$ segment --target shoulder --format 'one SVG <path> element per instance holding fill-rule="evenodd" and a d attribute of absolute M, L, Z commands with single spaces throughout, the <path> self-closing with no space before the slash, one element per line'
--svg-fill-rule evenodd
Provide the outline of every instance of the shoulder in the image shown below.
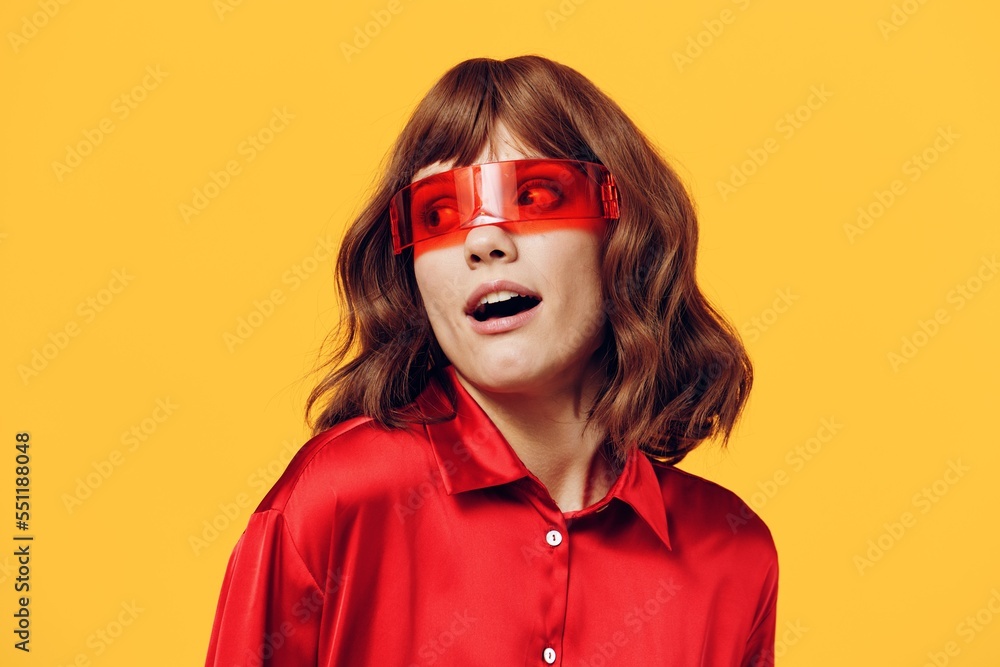
<path fill-rule="evenodd" d="M 353 506 L 391 496 L 424 480 L 437 469 L 427 445 L 424 427 L 418 424 L 404 429 L 385 429 L 367 417 L 356 417 L 316 435 L 303 445 L 289 463 L 286 469 L 260 503 L 256 512 L 275 510 L 285 515 L 287 521 L 314 519 L 325 516 L 330 520 L 338 507 Z"/>
<path fill-rule="evenodd" d="M 659 481 L 672 537 L 675 533 L 680 541 L 690 543 L 696 541 L 709 544 L 714 549 L 732 548 L 739 551 L 743 558 L 754 556 L 764 561 L 776 564 L 777 554 L 772 534 L 765 522 L 735 493 L 717 483 L 669 465 L 651 461 Z"/>
<path fill-rule="evenodd" d="M 427 444 L 425 426 L 416 424 L 404 429 L 384 429 L 370 419 L 358 417 L 339 424 L 311 438 L 300 448 L 252 514 L 232 558 L 239 556 L 247 563 L 267 562 L 283 568 L 281 577 L 295 577 L 295 561 L 301 562 L 318 589 L 323 590 L 341 574 L 330 566 L 337 541 L 345 534 L 349 534 L 351 525 L 360 522 L 376 527 L 390 519 L 400 499 L 430 477 L 440 474 Z M 271 565 L 247 566 L 269 572 Z"/>
<path fill-rule="evenodd" d="M 254 549 L 265 549 L 273 536 L 268 531 L 277 532 L 322 588 L 331 574 L 328 568 L 334 546 L 341 536 L 351 532 L 350 526 L 360 522 L 374 528 L 390 521 L 406 494 L 439 474 L 436 462 L 427 443 L 425 426 L 418 424 L 402 429 L 385 429 L 367 417 L 358 417 L 341 423 L 313 437 L 302 446 L 258 506 L 250 520 L 250 526 L 258 528 L 252 539 L 261 541 Z"/>

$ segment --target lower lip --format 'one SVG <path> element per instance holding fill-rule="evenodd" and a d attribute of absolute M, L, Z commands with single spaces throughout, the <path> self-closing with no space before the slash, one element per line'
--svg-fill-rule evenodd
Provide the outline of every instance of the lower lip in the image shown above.
<path fill-rule="evenodd" d="M 498 334 L 508 332 L 520 328 L 530 321 L 542 307 L 542 302 L 539 302 L 536 306 L 511 316 L 500 318 L 492 318 L 481 322 L 477 320 L 471 315 L 466 315 L 471 326 L 476 333 L 487 335 Z"/>

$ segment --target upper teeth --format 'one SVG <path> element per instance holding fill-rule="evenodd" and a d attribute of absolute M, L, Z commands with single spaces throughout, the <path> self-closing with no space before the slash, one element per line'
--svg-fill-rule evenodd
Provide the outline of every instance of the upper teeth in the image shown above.
<path fill-rule="evenodd" d="M 525 297 L 526 295 L 510 291 L 496 291 L 488 293 L 481 298 L 478 304 L 479 306 L 489 303 L 494 303 L 508 300 L 517 296 Z"/>

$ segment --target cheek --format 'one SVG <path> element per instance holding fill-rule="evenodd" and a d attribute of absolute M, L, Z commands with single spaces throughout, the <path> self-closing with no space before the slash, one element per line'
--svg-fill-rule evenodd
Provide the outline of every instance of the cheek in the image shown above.
<path fill-rule="evenodd" d="M 573 238 L 574 243 L 567 243 L 564 247 L 567 252 L 559 252 L 558 264 L 553 266 L 555 276 L 559 283 L 559 291 L 564 295 L 566 310 L 561 315 L 567 323 L 572 322 L 571 326 L 590 332 L 604 321 L 605 307 L 601 269 L 602 259 L 601 250 L 595 237 L 591 235 L 578 235 Z"/>
<path fill-rule="evenodd" d="M 461 298 L 454 272 L 448 270 L 449 253 L 429 251 L 414 257 L 414 273 L 419 292 L 431 324 L 436 327 L 452 312 L 461 307 Z"/>
<path fill-rule="evenodd" d="M 567 234 L 566 242 L 560 244 L 558 252 L 551 253 L 552 261 L 551 266 L 555 275 L 561 278 L 565 288 L 568 288 L 581 299 L 600 299 L 602 292 L 602 252 L 597 235 L 580 232 Z"/>
<path fill-rule="evenodd" d="M 425 307 L 428 311 L 430 317 L 434 301 L 434 296 L 437 292 L 435 285 L 438 279 L 433 270 L 433 263 L 415 257 L 414 262 L 414 273 L 418 290 Z"/>

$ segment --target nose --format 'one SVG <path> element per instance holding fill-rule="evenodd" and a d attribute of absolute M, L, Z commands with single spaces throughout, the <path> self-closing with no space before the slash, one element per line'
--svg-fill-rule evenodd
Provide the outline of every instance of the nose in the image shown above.
<path fill-rule="evenodd" d="M 468 232 L 465 239 L 465 255 L 468 267 L 474 269 L 482 265 L 487 265 L 497 262 L 511 262 L 517 259 L 517 249 L 513 238 L 509 232 L 500 225 L 494 224 L 486 224 L 472 227 Z"/>

